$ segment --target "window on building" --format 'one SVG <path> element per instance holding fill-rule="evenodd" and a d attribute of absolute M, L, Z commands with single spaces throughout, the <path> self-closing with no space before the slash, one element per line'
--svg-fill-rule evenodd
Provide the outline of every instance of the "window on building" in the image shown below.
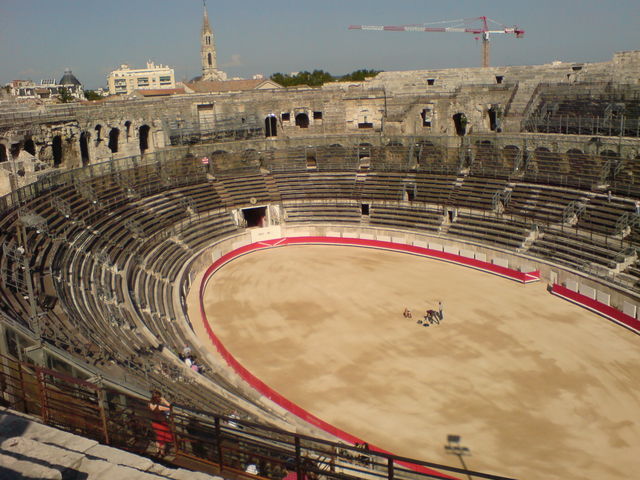
<path fill-rule="evenodd" d="M 285 112 L 281 114 L 281 120 L 284 121 L 290 121 L 290 114 L 289 112 Z"/>
<path fill-rule="evenodd" d="M 434 108 L 430 105 L 425 108 L 421 111 L 422 125 L 424 127 L 431 127 L 432 125 L 432 108 Z"/>
<path fill-rule="evenodd" d="M 433 86 L 435 83 L 435 79 L 431 78 L 429 79 L 427 79 L 427 83 L 429 86 Z"/>
<path fill-rule="evenodd" d="M 322 120 L 323 118 L 323 112 L 321 111 L 314 111 L 313 114 L 313 119 L 316 120 Z"/>

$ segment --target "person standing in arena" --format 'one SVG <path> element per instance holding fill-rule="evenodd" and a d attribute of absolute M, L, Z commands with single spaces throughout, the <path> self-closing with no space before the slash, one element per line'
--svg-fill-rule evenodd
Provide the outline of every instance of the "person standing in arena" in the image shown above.
<path fill-rule="evenodd" d="M 443 306 L 441 301 L 439 301 L 439 310 L 438 312 L 440 321 L 444 320 L 443 319 Z"/>

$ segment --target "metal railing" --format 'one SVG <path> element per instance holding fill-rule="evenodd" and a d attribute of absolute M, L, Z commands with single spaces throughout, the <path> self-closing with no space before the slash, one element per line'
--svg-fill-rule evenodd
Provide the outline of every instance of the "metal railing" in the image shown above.
<path fill-rule="evenodd" d="M 297 471 L 299 478 L 322 480 L 387 479 L 453 478 L 457 475 L 496 480 L 508 480 L 499 476 L 397 456 L 368 448 L 366 444 L 348 445 L 246 421 L 236 417 L 189 409 L 173 404 L 166 413 L 153 413 L 149 407 L 148 400 L 4 356 L 0 356 L 0 405 L 38 417 L 44 424 L 94 439 L 104 444 L 149 456 L 154 455 L 158 442 L 167 443 L 167 450 L 159 454 L 165 462 L 217 473 L 226 477 L 246 476 L 248 466 L 253 465 L 259 478 L 281 480 L 289 470 Z"/>

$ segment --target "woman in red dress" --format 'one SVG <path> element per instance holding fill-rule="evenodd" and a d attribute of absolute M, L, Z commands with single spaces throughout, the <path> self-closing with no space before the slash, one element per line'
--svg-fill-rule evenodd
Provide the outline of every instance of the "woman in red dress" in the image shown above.
<path fill-rule="evenodd" d="M 167 453 L 167 444 L 173 443 L 173 436 L 166 419 L 170 412 L 171 406 L 167 400 L 161 396 L 160 391 L 154 390 L 149 404 L 149 408 L 152 413 L 152 427 L 155 433 L 156 439 L 157 454 L 164 457 Z"/>

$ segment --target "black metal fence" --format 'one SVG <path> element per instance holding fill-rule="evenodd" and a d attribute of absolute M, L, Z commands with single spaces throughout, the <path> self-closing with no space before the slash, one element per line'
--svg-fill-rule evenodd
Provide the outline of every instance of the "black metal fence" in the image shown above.
<path fill-rule="evenodd" d="M 289 471 L 297 471 L 299 479 L 329 480 L 386 479 L 454 478 L 458 475 L 495 480 L 508 480 L 499 476 L 397 456 L 369 449 L 367 445 L 348 445 L 255 423 L 247 422 L 235 417 L 188 409 L 175 405 L 159 416 L 150 410 L 148 400 L 27 363 L 0 356 L 0 404 L 39 417 L 43 423 L 97 440 L 102 443 L 148 456 L 159 456 L 158 460 L 220 474 L 226 477 L 249 476 L 273 480 L 282 480 Z M 160 454 L 156 451 L 158 442 L 168 447 Z"/>

